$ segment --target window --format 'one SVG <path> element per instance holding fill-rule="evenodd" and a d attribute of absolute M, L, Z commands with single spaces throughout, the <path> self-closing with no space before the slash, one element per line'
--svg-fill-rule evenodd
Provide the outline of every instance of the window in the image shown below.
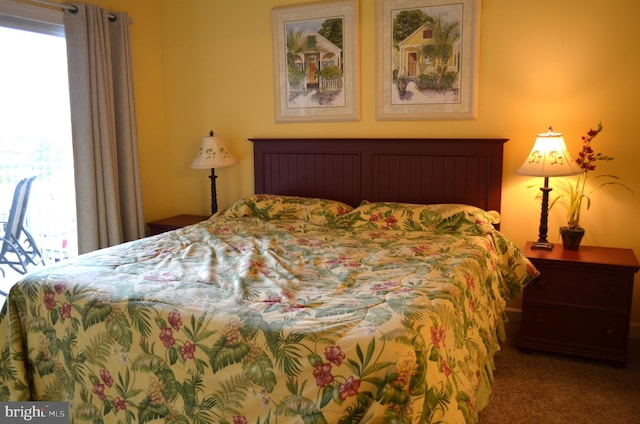
<path fill-rule="evenodd" d="M 6 14 L 0 9 L 0 55 L 3 65 L 0 69 L 0 220 L 5 221 L 10 209 L 15 184 L 22 178 L 35 175 L 28 206 L 26 226 L 34 237 L 48 262 L 52 262 L 77 255 L 74 178 L 67 67 L 64 33 L 61 23 L 53 23 L 49 20 L 24 18 L 20 13 Z M 55 15 L 61 20 L 61 11 Z M 36 9 L 36 13 L 44 12 Z"/>
<path fill-rule="evenodd" d="M 316 45 L 316 36 L 312 35 L 310 35 L 308 36 L 307 47 L 310 48 L 314 48 Z"/>

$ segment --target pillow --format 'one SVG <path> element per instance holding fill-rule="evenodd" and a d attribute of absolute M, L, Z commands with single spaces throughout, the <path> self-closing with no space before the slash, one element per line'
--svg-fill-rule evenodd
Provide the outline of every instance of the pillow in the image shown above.
<path fill-rule="evenodd" d="M 338 219 L 336 225 L 341 227 L 419 231 L 464 232 L 475 234 L 486 234 L 493 229 L 492 223 L 494 222 L 492 215 L 478 207 L 461 204 L 440 204 L 426 205 L 391 202 L 364 202 L 357 208 Z"/>
<path fill-rule="evenodd" d="M 304 220 L 319 225 L 324 225 L 331 224 L 339 217 L 354 209 L 349 205 L 338 201 L 325 199 L 263 194 L 255 194 L 247 197 L 238 201 L 226 210 L 222 212 L 222 216 L 240 218 L 246 216 L 251 216 L 260 217 L 267 220 L 276 219 L 295 219 Z"/>

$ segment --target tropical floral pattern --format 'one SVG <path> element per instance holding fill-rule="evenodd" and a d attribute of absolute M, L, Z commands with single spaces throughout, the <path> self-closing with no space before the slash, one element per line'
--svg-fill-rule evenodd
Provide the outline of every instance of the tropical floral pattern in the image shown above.
<path fill-rule="evenodd" d="M 499 349 L 498 335 L 505 306 L 538 272 L 509 240 L 497 231 L 433 230 L 344 224 L 371 221 L 371 215 L 349 207 L 310 207 L 309 200 L 262 197 L 247 198 L 203 223 L 80 256 L 74 260 L 31 273 L 13 287 L 0 315 L 0 401 L 45 400 L 70 401 L 70 423 L 369 423 L 476 422 L 478 413 L 489 401 L 494 353 Z M 298 205 L 307 212 L 282 215 L 281 208 L 295 210 Z"/>

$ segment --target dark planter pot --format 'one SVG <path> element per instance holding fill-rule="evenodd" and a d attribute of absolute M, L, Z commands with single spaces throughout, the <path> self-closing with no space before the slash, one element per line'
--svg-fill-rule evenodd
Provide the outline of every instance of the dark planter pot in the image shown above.
<path fill-rule="evenodd" d="M 564 249 L 569 250 L 579 250 L 580 244 L 585 232 L 583 228 L 578 227 L 574 228 L 564 226 L 560 228 L 560 233 L 562 238 L 563 244 Z"/>

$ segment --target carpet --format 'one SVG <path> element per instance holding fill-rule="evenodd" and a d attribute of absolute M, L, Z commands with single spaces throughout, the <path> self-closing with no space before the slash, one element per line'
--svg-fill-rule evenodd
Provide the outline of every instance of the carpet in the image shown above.
<path fill-rule="evenodd" d="M 503 344 L 502 350 L 496 354 L 493 392 L 491 402 L 480 414 L 479 424 L 514 424 L 597 423 L 618 424 L 640 423 L 640 339 L 632 339 L 630 343 L 631 363 L 625 368 L 614 368 L 606 362 L 539 352 L 525 354 L 519 351 L 516 346 L 520 324 L 508 323 L 507 328 L 507 342 Z"/>

